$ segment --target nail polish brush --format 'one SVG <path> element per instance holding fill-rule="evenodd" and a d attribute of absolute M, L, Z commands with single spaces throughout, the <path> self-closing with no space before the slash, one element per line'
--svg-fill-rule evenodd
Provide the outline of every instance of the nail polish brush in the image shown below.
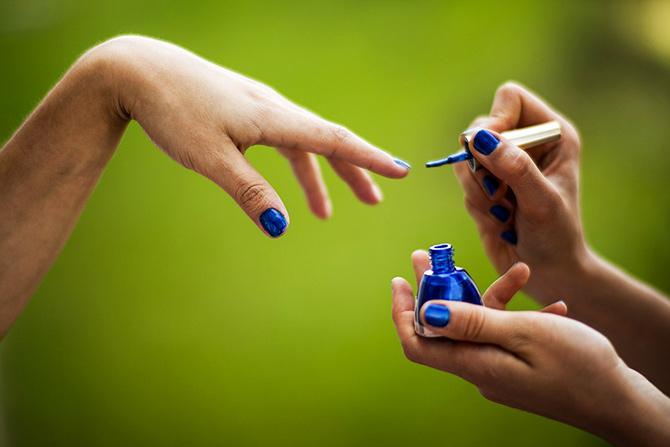
<path fill-rule="evenodd" d="M 527 127 L 501 132 L 500 134 L 509 141 L 524 150 L 530 148 L 558 140 L 561 136 L 561 130 L 560 123 L 554 120 L 544 123 Z M 464 150 L 450 155 L 442 159 L 428 162 L 424 165 L 430 168 L 467 161 L 471 169 L 474 171 L 478 168 L 479 164 L 476 159 L 469 150 L 469 143 L 474 134 L 477 129 L 468 129 L 460 134 L 459 141 L 463 146 Z"/>

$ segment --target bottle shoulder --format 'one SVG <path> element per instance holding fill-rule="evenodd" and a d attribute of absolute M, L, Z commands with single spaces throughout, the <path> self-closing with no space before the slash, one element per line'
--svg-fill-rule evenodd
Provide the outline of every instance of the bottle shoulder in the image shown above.
<path fill-rule="evenodd" d="M 462 279 L 460 280 L 471 280 L 471 277 L 465 269 L 457 267 L 452 272 L 444 273 L 435 273 L 431 270 L 426 271 L 423 276 L 423 280 L 441 280 L 439 279 L 447 280 L 449 279 L 454 280 Z"/>

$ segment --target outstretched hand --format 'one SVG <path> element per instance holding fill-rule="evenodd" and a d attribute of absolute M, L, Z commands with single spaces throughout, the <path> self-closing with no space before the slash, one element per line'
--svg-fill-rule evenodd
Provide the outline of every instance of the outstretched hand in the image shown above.
<path fill-rule="evenodd" d="M 274 147 L 289 160 L 294 173 L 303 189 L 312 212 L 320 218 L 330 217 L 332 207 L 315 155 L 324 155 L 339 176 L 348 184 L 359 199 L 368 205 L 381 201 L 381 191 L 368 174 L 368 170 L 387 177 L 398 178 L 408 175 L 409 165 L 367 142 L 342 126 L 329 122 L 291 102 L 270 87 L 207 61 L 175 45 L 143 37 L 127 36 L 112 40 L 92 50 L 87 57 L 101 60 L 114 71 L 121 119 L 136 119 L 154 142 L 176 161 L 212 180 L 233 197 L 259 228 L 272 237 L 281 236 L 288 224 L 288 212 L 276 191 L 246 159 L 243 153 L 251 146 L 261 144 Z"/>

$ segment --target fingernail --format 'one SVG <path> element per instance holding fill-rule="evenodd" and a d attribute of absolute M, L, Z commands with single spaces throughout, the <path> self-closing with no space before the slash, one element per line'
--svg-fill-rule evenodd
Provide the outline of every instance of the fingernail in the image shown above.
<path fill-rule="evenodd" d="M 517 235 L 515 231 L 513 230 L 508 230 L 504 231 L 500 234 L 501 238 L 512 245 L 516 245 L 517 243 Z"/>
<path fill-rule="evenodd" d="M 495 218 L 504 223 L 505 222 L 509 219 L 510 215 L 510 211 L 506 208 L 503 206 L 496 204 L 497 205 L 493 205 L 490 209 L 490 212 Z"/>
<path fill-rule="evenodd" d="M 279 236 L 284 233 L 287 227 L 287 222 L 284 216 L 281 212 L 274 208 L 269 208 L 262 213 L 260 217 L 260 222 L 263 227 L 269 235 L 275 238 Z"/>
<path fill-rule="evenodd" d="M 398 158 L 393 159 L 394 163 L 408 170 L 411 169 L 411 165 L 405 161 Z"/>
<path fill-rule="evenodd" d="M 445 306 L 437 304 L 428 304 L 425 310 L 424 314 L 424 318 L 427 324 L 434 327 L 445 327 L 449 323 L 450 317 L 450 313 L 449 309 Z"/>
<path fill-rule="evenodd" d="M 482 129 L 475 135 L 474 139 L 473 144 L 476 150 L 484 155 L 488 155 L 492 153 L 498 146 L 500 142 L 493 134 L 486 130 Z"/>
<path fill-rule="evenodd" d="M 490 175 L 486 175 L 483 179 L 483 185 L 489 196 L 493 196 L 498 189 L 499 187 L 499 181 L 494 177 Z"/>

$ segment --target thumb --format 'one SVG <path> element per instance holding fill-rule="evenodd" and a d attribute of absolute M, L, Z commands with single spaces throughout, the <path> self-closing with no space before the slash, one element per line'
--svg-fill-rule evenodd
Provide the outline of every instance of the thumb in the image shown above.
<path fill-rule="evenodd" d="M 221 151 L 226 155 L 209 161 L 208 166 L 203 169 L 203 174 L 223 188 L 238 204 L 262 231 L 271 237 L 275 238 L 281 236 L 287 229 L 289 222 L 287 211 L 278 194 L 268 182 L 261 176 L 235 147 L 234 150 Z"/>
<path fill-rule="evenodd" d="M 474 157 L 486 168 L 510 187 L 516 195 L 519 207 L 526 208 L 530 211 L 535 210 L 549 210 L 560 198 L 559 194 L 552 183 L 546 178 L 529 155 L 524 151 L 504 138 L 498 133 L 484 129 L 476 129 L 469 141 L 470 149 Z"/>
<path fill-rule="evenodd" d="M 514 340 L 518 339 L 519 335 L 525 333 L 526 325 L 519 314 L 502 311 L 462 302 L 452 302 L 440 300 L 433 300 L 425 304 L 422 308 L 420 314 L 422 322 L 428 326 L 437 334 L 456 340 L 494 344 L 510 348 Z"/>

